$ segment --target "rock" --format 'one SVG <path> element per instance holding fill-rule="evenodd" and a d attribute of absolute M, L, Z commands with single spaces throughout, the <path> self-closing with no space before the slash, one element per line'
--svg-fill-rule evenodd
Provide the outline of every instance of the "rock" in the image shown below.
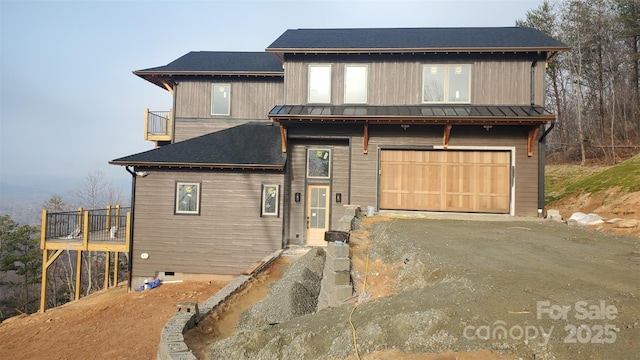
<path fill-rule="evenodd" d="M 580 212 L 576 212 L 571 215 L 568 221 L 568 225 L 574 225 L 585 226 L 596 225 L 604 223 L 603 218 L 598 215 L 593 213 L 587 214 Z"/>
<path fill-rule="evenodd" d="M 562 221 L 562 217 L 559 212 L 559 210 L 553 209 L 548 209 L 547 212 L 546 219 L 558 221 Z"/>
<path fill-rule="evenodd" d="M 615 226 L 617 228 L 633 228 L 637 227 L 640 223 L 640 221 L 639 221 L 635 219 L 625 219 L 618 221 Z"/>
<path fill-rule="evenodd" d="M 613 224 L 622 220 L 624 219 L 618 218 L 612 218 L 605 221 L 608 224 Z"/>

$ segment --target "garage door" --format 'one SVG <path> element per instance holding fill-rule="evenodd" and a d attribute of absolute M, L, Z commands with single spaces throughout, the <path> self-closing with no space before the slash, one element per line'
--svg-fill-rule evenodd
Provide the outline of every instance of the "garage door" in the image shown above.
<path fill-rule="evenodd" d="M 475 212 L 498 213 L 509 213 L 510 201 L 510 151 L 454 151 L 432 150 L 381 150 L 380 167 L 380 209 Z"/>

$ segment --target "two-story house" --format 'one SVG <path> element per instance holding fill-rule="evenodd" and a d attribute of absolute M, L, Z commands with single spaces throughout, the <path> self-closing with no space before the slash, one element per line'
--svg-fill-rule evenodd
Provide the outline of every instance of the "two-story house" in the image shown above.
<path fill-rule="evenodd" d="M 544 107 L 544 77 L 546 61 L 568 46 L 532 28 L 499 28 L 298 29 L 286 31 L 261 53 L 192 52 L 166 66 L 133 72 L 139 76 L 173 93 L 174 110 L 164 127 L 167 133 L 156 149 L 114 160 L 110 163 L 127 166 L 134 180 L 133 278 L 138 280 L 160 276 L 196 274 L 235 274 L 271 252 L 290 245 L 324 245 L 324 233 L 344 215 L 343 205 L 352 204 L 386 210 L 493 213 L 522 216 L 539 216 L 543 213 L 544 139 L 555 119 Z"/>

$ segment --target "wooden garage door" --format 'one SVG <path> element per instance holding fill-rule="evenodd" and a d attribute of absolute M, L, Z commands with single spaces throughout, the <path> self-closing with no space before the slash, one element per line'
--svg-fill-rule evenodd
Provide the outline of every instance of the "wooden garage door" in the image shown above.
<path fill-rule="evenodd" d="M 510 153 L 506 151 L 454 151 L 432 150 L 382 150 L 380 161 L 380 209 L 476 212 L 499 213 L 509 213 L 510 197 Z"/>

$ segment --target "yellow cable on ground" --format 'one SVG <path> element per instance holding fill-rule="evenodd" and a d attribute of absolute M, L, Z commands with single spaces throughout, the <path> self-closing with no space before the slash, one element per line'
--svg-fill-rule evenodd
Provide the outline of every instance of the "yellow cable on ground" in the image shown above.
<path fill-rule="evenodd" d="M 360 303 L 360 299 L 354 305 L 351 311 L 348 319 L 352 329 L 352 333 L 353 343 L 357 359 L 360 360 L 359 349 L 358 350 L 356 330 L 354 325 L 352 321 L 352 316 L 356 309 Z M 367 252 L 365 266 L 365 272 L 363 282 L 363 287 L 362 294 L 366 293 L 367 280 L 369 263 L 369 253 L 370 247 L 371 246 L 367 247 Z M 380 238 L 385 234 L 389 227 L 397 221 L 397 219 L 395 219 L 388 224 L 380 235 L 375 239 L 376 244 Z"/>

